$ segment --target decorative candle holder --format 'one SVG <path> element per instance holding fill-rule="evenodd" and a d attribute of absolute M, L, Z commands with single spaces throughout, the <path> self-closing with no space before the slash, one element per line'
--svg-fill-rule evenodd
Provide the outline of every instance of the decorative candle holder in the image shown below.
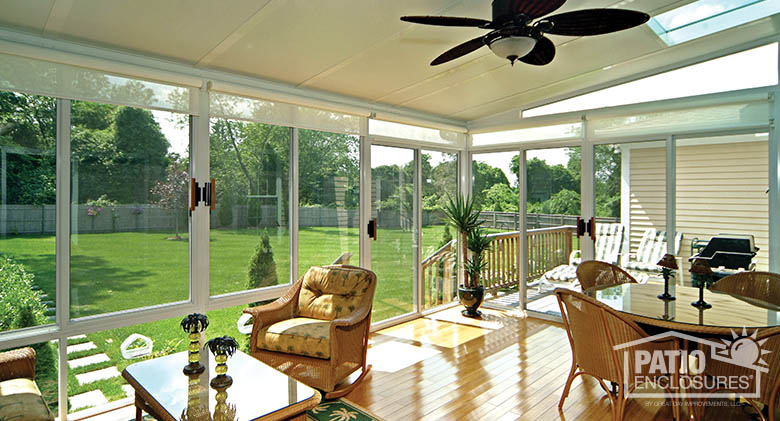
<path fill-rule="evenodd" d="M 188 364 L 184 367 L 183 372 L 188 375 L 199 374 L 203 372 L 205 368 L 200 362 L 200 332 L 205 331 L 209 324 L 207 316 L 199 313 L 193 313 L 182 319 L 181 324 L 182 329 L 189 334 L 190 343 L 188 349 Z"/>
<path fill-rule="evenodd" d="M 699 297 L 698 301 L 692 302 L 691 305 L 700 309 L 708 309 L 712 307 L 712 305 L 704 301 L 703 296 L 703 291 L 706 286 L 712 283 L 712 272 L 705 259 L 695 259 L 689 271 L 692 275 L 692 283 L 699 288 Z"/>
<path fill-rule="evenodd" d="M 227 392 L 227 387 L 221 387 L 219 388 L 215 388 L 216 392 L 215 398 L 216 402 L 212 419 L 212 421 L 234 421 L 236 418 L 236 405 L 226 403 L 228 395 Z"/>
<path fill-rule="evenodd" d="M 225 336 L 210 339 L 205 346 L 213 353 L 217 365 L 214 371 L 218 374 L 211 380 L 210 385 L 215 389 L 226 388 L 232 385 L 233 379 L 227 375 L 227 367 L 226 363 L 228 358 L 234 354 L 238 347 L 238 344 L 235 339 L 229 336 Z"/>
<path fill-rule="evenodd" d="M 674 256 L 670 254 L 665 254 L 662 259 L 656 264 L 662 268 L 662 273 L 664 280 L 664 292 L 658 296 L 659 299 L 671 301 L 677 299 L 669 293 L 669 279 L 674 276 L 673 270 L 678 270 L 678 266 L 676 260 Z"/>

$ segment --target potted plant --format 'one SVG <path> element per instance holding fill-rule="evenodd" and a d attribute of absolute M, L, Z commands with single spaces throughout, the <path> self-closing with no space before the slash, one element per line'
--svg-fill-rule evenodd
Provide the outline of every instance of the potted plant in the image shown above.
<path fill-rule="evenodd" d="M 478 317 L 482 314 L 478 309 L 482 302 L 484 297 L 484 287 L 481 283 L 481 277 L 482 271 L 487 267 L 488 262 L 484 257 L 484 252 L 489 250 L 492 240 L 479 226 L 468 233 L 467 238 L 467 248 L 471 253 L 470 257 L 466 260 L 464 265 L 466 276 L 467 284 L 462 285 L 459 289 L 462 304 L 467 308 L 461 313 L 468 317 Z"/>
<path fill-rule="evenodd" d="M 473 198 L 458 194 L 455 198 L 451 197 L 442 209 L 449 222 L 458 230 L 464 265 L 467 273 L 471 267 L 471 271 L 466 277 L 466 272 L 458 270 L 460 280 L 459 291 L 461 302 L 467 309 L 462 313 L 469 317 L 478 317 L 480 313 L 477 310 L 484 296 L 484 289 L 480 282 L 479 275 L 486 265 L 482 253 L 489 245 L 482 247 L 475 238 L 472 242 L 475 249 L 479 249 L 480 253 L 469 259 L 469 234 L 476 230 L 481 234 L 479 218 L 480 212 L 474 208 Z"/>

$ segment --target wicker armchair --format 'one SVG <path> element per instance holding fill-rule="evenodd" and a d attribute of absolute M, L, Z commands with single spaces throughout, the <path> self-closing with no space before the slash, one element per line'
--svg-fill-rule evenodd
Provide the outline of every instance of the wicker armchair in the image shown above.
<path fill-rule="evenodd" d="M 595 300 L 580 293 L 566 289 L 558 288 L 555 292 L 560 308 L 564 325 L 568 335 L 572 352 L 572 366 L 559 402 L 559 412 L 563 411 L 564 402 L 570 390 L 573 381 L 577 376 L 586 374 L 595 378 L 607 394 L 611 404 L 611 411 L 614 420 L 623 420 L 627 399 L 627 395 L 641 385 L 632 383 L 635 378 L 652 377 L 648 364 L 639 373 L 635 369 L 635 353 L 640 350 L 647 351 L 674 351 L 677 356 L 678 344 L 675 337 L 661 341 L 643 342 L 617 351 L 614 347 L 649 337 L 636 323 L 618 312 Z M 605 381 L 611 382 L 618 389 L 614 392 L 609 392 Z M 673 403 L 674 417 L 679 420 L 679 406 Z M 628 367 L 630 372 L 624 373 L 624 367 Z M 675 380 L 673 384 L 677 383 L 675 372 Z M 628 355 L 627 362 L 624 355 Z M 679 360 L 675 365 L 679 367 Z"/>
<path fill-rule="evenodd" d="M 637 280 L 624 270 L 616 265 L 596 260 L 582 262 L 578 267 L 576 273 L 582 289 L 584 291 L 595 286 L 622 284 L 625 283 L 637 283 Z"/>
<path fill-rule="evenodd" d="M 345 265 L 332 265 L 323 267 L 312 267 L 292 287 L 286 294 L 271 304 L 245 309 L 254 319 L 250 345 L 250 354 L 261 361 L 310 386 L 324 391 L 326 400 L 348 394 L 363 379 L 371 367 L 365 363 L 373 299 L 377 281 L 375 274 L 369 270 Z M 360 367 L 363 371 L 351 385 L 335 387 Z"/>
<path fill-rule="evenodd" d="M 704 395 L 719 392 L 732 392 L 744 399 L 757 411 L 762 420 L 766 419 L 765 415 L 758 406 L 756 402 L 766 404 L 764 410 L 768 415 L 769 421 L 775 421 L 775 408 L 778 398 L 778 391 L 780 387 L 780 328 L 776 327 L 758 331 L 755 338 L 745 340 L 754 342 L 759 348 L 758 361 L 746 361 L 738 355 L 731 355 L 736 361 L 724 361 L 720 359 L 712 358 L 711 350 L 703 344 L 699 346 L 705 356 L 704 373 L 715 378 L 724 378 L 729 379 L 738 378 L 741 382 L 723 382 L 719 388 L 699 391 Z M 749 367 L 751 364 L 768 370 L 758 376 L 754 367 Z M 752 395 L 757 392 L 757 397 L 745 398 L 746 392 Z M 743 388 L 742 390 L 728 389 L 729 385 Z M 706 409 L 706 405 L 697 405 L 702 411 Z M 739 348 L 731 346 L 730 353 Z M 746 346 L 742 346 L 743 351 Z M 703 413 L 698 416 L 703 417 Z"/>
<path fill-rule="evenodd" d="M 746 271 L 727 276 L 722 278 L 713 284 L 710 288 L 711 290 L 738 295 L 759 300 L 772 304 L 780 306 L 780 274 L 769 272 L 756 272 Z"/>
<path fill-rule="evenodd" d="M 28 347 L 0 353 L 0 420 L 13 420 L 17 419 L 34 421 L 45 420 L 55 420 L 34 381 L 35 373 L 36 352 Z"/>

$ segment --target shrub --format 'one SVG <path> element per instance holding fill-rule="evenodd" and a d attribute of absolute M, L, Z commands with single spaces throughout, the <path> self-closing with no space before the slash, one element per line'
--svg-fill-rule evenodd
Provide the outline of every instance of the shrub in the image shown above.
<path fill-rule="evenodd" d="M 275 263 L 268 233 L 263 229 L 260 241 L 256 248 L 255 253 L 249 265 L 248 280 L 248 288 L 251 289 L 274 285 L 278 284 Z"/>
<path fill-rule="evenodd" d="M 450 225 L 449 224 L 445 224 L 443 233 L 442 234 L 438 247 L 439 248 L 443 247 L 453 239 L 452 236 L 450 229 Z"/>
<path fill-rule="evenodd" d="M 36 352 L 36 365 L 35 369 L 37 382 L 47 402 L 57 402 L 57 355 L 55 350 L 49 341 L 30 345 Z M 34 306 L 28 305 L 23 305 L 18 309 L 18 313 L 13 325 L 14 328 L 32 327 L 41 324 L 45 319 Z M 50 405 L 50 409 L 55 410 L 57 405 Z"/>
<path fill-rule="evenodd" d="M 46 308 L 40 299 L 39 292 L 32 289 L 34 275 L 27 273 L 22 265 L 14 262 L 11 258 L 0 257 L 0 331 L 43 324 L 46 322 L 45 312 Z M 29 314 L 21 314 L 25 311 Z"/>

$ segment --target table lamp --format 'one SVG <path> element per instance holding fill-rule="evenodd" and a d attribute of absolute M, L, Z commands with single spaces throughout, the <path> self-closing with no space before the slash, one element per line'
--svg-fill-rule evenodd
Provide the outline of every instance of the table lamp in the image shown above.
<path fill-rule="evenodd" d="M 669 285 L 669 278 L 673 276 L 673 271 L 678 270 L 678 266 L 674 255 L 666 253 L 661 259 L 657 264 L 657 265 L 661 267 L 664 280 L 664 290 L 663 294 L 658 295 L 658 298 L 664 300 L 675 300 L 676 298 L 668 293 Z"/>
<path fill-rule="evenodd" d="M 702 259 L 695 259 L 689 271 L 692 275 L 692 281 L 698 281 L 699 295 L 699 300 L 691 303 L 695 307 L 702 309 L 707 309 L 712 307 L 712 305 L 707 303 L 703 300 L 703 290 L 707 283 L 711 283 L 712 272 L 706 260 Z"/>

